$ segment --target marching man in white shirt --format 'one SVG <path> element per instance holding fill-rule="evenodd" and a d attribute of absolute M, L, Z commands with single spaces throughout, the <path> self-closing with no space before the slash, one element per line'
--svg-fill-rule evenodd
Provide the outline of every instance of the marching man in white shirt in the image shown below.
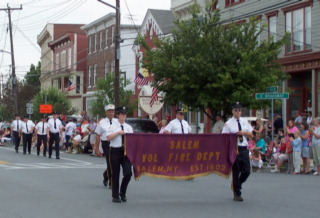
<path fill-rule="evenodd" d="M 127 107 L 121 107 L 116 109 L 116 113 L 118 117 L 118 121 L 117 121 L 112 125 L 110 130 L 107 134 L 107 140 L 110 141 L 110 161 L 112 172 L 112 194 L 113 202 L 118 203 L 125 202 L 127 201 L 126 194 L 127 187 L 130 181 L 132 174 L 132 167 L 130 162 L 124 153 L 125 142 L 124 135 L 127 133 L 133 133 L 133 129 L 129 124 L 125 123 L 127 111 Z M 122 165 L 123 177 L 120 189 L 120 194 L 119 191 L 120 167 Z"/>
<path fill-rule="evenodd" d="M 52 117 L 48 122 L 49 136 L 49 158 L 51 158 L 52 152 L 52 146 L 54 141 L 55 143 L 56 155 L 56 159 L 60 159 L 59 155 L 59 151 L 60 147 L 59 146 L 60 140 L 62 140 L 62 127 L 63 127 L 61 122 L 58 118 L 57 120 L 57 112 L 53 112 Z"/>
<path fill-rule="evenodd" d="M 35 138 L 37 141 L 37 154 L 39 157 L 40 151 L 41 143 L 43 143 L 43 156 L 46 157 L 47 145 L 47 140 L 49 136 L 49 134 L 48 125 L 46 121 L 46 116 L 43 116 L 41 121 L 35 126 Z"/>
<path fill-rule="evenodd" d="M 165 134 L 171 134 L 169 133 L 176 134 L 187 134 L 191 133 L 191 128 L 187 121 L 185 120 L 184 119 L 184 110 L 179 108 L 176 111 L 176 119 L 173 120 L 169 122 L 169 123 L 165 128 Z"/>
<path fill-rule="evenodd" d="M 26 150 L 28 147 L 28 153 L 31 154 L 31 147 L 33 132 L 35 125 L 31 120 L 29 120 L 27 115 L 25 115 L 24 118 L 24 122 L 22 122 L 21 130 L 23 139 L 23 154 L 26 154 Z"/>
<path fill-rule="evenodd" d="M 252 134 L 253 129 L 247 120 L 241 117 L 242 109 L 242 105 L 238 102 L 231 104 L 233 117 L 226 122 L 224 127 L 221 133 L 233 133 L 237 134 L 237 143 L 238 153 L 236 159 L 232 168 L 232 189 L 234 193 L 233 201 L 243 201 L 241 194 L 242 184 L 246 181 L 249 176 L 250 172 L 250 167 L 249 150 L 247 149 L 248 143 L 247 138 L 253 138 L 253 132 Z"/>
<path fill-rule="evenodd" d="M 101 141 L 103 152 L 105 154 L 107 167 L 103 174 L 103 185 L 107 187 L 109 183 L 109 187 L 111 190 L 111 170 L 110 161 L 109 157 L 110 143 L 107 139 L 107 132 L 111 130 L 111 126 L 118 120 L 114 118 L 115 110 L 115 106 L 112 104 L 108 104 L 110 105 L 105 106 L 105 112 L 107 117 L 99 122 L 96 129 L 95 128 L 96 138 L 96 143 L 95 147 L 96 149 L 96 153 L 100 156 L 101 154 L 99 149 L 99 145 Z"/>
<path fill-rule="evenodd" d="M 22 125 L 22 121 L 20 120 L 20 116 L 16 114 L 15 116 L 15 120 L 12 122 L 11 127 L 11 137 L 13 137 L 15 142 L 15 149 L 16 153 L 18 153 L 18 149 L 20 144 L 21 138 L 21 130 L 20 132 Z"/>

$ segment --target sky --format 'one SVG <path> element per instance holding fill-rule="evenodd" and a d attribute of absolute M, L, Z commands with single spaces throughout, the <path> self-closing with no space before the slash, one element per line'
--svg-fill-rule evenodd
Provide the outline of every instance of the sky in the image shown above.
<path fill-rule="evenodd" d="M 17 77 L 22 78 L 29 71 L 31 63 L 36 65 L 40 59 L 41 50 L 37 43 L 37 36 L 43 29 L 47 23 L 64 23 L 87 24 L 111 12 L 115 12 L 115 10 L 95 0 L 6 0 L 0 0 L 0 9 L 7 8 L 7 4 L 12 8 L 19 8 L 22 4 L 22 10 L 16 10 L 12 12 L 11 16 L 13 28 L 13 37 L 16 71 Z M 170 9 L 171 0 L 120 0 L 121 20 L 121 24 L 132 24 L 141 25 L 141 24 L 148 9 Z M 10 37 L 8 27 L 8 13 L 2 10 L 0 13 L 0 50 L 11 52 L 10 43 Z M 10 53 L 0 52 L 0 76 L 2 73 L 4 82 L 9 78 L 11 59 Z M 110 4 L 115 5 L 116 0 L 103 0 Z"/>

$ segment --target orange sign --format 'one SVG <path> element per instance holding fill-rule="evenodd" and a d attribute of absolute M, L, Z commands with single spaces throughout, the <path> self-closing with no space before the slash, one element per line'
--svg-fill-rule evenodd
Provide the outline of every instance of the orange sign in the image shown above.
<path fill-rule="evenodd" d="M 52 105 L 48 104 L 48 105 L 43 104 L 41 105 L 40 106 L 40 113 L 46 114 L 51 113 L 52 113 Z"/>

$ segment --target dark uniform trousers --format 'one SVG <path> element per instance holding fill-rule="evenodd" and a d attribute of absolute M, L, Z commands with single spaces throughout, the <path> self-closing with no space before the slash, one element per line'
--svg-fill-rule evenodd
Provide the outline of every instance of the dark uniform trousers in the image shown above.
<path fill-rule="evenodd" d="M 15 142 L 15 150 L 18 151 L 18 148 L 20 144 L 21 138 L 20 136 L 19 138 L 19 132 L 17 131 L 13 131 L 13 135 Z"/>
<path fill-rule="evenodd" d="M 46 156 L 47 146 L 47 135 L 42 135 L 38 134 L 37 137 L 37 155 L 41 154 L 40 153 L 40 149 L 42 141 L 43 143 L 43 156 Z"/>
<path fill-rule="evenodd" d="M 23 133 L 23 152 L 25 155 L 27 147 L 28 149 L 28 153 L 31 153 L 31 149 L 32 137 L 33 134 L 31 133 L 29 134 Z"/>
<path fill-rule="evenodd" d="M 246 146 L 244 147 L 238 146 L 238 154 L 236 158 L 235 162 L 232 168 L 233 184 L 233 190 L 236 195 L 241 195 L 241 191 L 242 185 L 247 179 L 249 177 L 250 171 L 250 165 L 249 152 Z"/>
<path fill-rule="evenodd" d="M 115 148 L 111 147 L 110 150 L 110 162 L 112 170 L 112 197 L 115 198 L 119 198 L 119 188 L 120 170 L 120 166 L 122 166 L 123 173 L 123 177 L 120 189 L 120 193 L 124 195 L 126 194 L 127 187 L 130 181 L 132 175 L 131 164 L 127 157 L 125 155 L 124 157 L 124 152 L 123 148 Z"/>
<path fill-rule="evenodd" d="M 52 153 L 52 147 L 54 141 L 55 143 L 56 157 L 59 157 L 59 151 L 60 147 L 59 142 L 60 144 L 60 138 L 59 133 L 51 133 L 50 131 L 49 136 L 50 136 L 49 143 L 49 157 L 51 157 Z"/>
<path fill-rule="evenodd" d="M 101 141 L 102 145 L 102 148 L 106 158 L 106 161 L 107 167 L 104 173 L 103 174 L 105 180 L 108 181 L 109 181 L 109 186 L 111 186 L 111 173 L 110 158 L 110 154 L 109 156 L 110 150 L 110 142 L 108 141 Z"/>

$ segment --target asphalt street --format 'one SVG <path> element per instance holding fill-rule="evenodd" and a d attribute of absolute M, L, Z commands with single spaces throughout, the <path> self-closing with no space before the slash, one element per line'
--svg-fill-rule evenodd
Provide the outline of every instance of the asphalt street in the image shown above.
<path fill-rule="evenodd" d="M 51 159 L 35 155 L 35 149 L 31 155 L 16 154 L 12 147 L 0 147 L 0 218 L 82 218 L 95 217 L 140 218 L 144 217 L 149 218 L 180 218 L 215 217 L 238 218 L 253 217 L 266 218 L 275 217 L 288 218 L 303 217 L 308 218 L 319 217 L 320 211 L 319 203 L 320 199 L 320 176 L 261 173 L 253 173 L 243 187 L 244 202 L 233 202 L 230 187 L 231 180 L 214 175 L 200 178 L 190 181 L 184 181 L 157 179 L 142 176 L 138 182 L 132 179 L 129 185 L 127 194 L 128 202 L 119 204 L 112 203 L 111 191 L 102 185 L 102 176 L 105 166 L 105 159 L 82 154 L 61 154 L 61 160 Z"/>

